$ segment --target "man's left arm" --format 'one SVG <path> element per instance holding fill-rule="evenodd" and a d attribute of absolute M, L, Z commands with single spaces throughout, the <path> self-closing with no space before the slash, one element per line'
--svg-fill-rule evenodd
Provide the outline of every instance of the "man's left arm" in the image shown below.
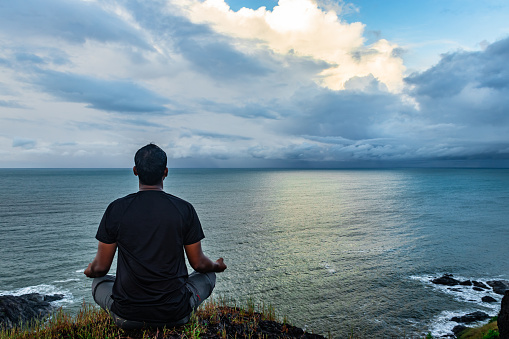
<path fill-rule="evenodd" d="M 88 266 L 83 273 L 88 277 L 93 278 L 105 276 L 108 272 L 111 266 L 117 247 L 117 243 L 107 244 L 99 241 L 97 253 L 94 259 Z"/>

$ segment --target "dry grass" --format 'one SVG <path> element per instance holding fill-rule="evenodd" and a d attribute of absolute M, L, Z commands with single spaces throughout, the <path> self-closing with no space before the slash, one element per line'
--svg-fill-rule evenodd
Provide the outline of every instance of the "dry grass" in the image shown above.
<path fill-rule="evenodd" d="M 258 312 L 253 302 L 248 302 L 246 307 L 239 307 L 230 301 L 221 300 L 205 302 L 191 318 L 188 324 L 179 327 L 150 330 L 125 331 L 117 327 L 106 312 L 94 306 L 84 304 L 76 315 L 71 315 L 63 310 L 59 310 L 46 320 L 33 322 L 13 329 L 0 331 L 0 339 L 57 338 L 67 339 L 72 338 L 89 339 L 96 338 L 141 339 L 149 338 L 160 339 L 187 338 L 319 338 L 322 336 L 304 333 L 300 328 L 289 325 L 286 321 L 278 322 L 273 308 L 269 306 L 258 307 Z"/>

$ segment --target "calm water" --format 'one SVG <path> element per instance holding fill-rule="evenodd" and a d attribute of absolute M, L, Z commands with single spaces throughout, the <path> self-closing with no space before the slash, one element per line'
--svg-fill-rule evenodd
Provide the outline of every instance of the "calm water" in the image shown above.
<path fill-rule="evenodd" d="M 443 334 L 456 325 L 446 320 L 454 315 L 480 310 L 496 315 L 499 305 L 482 304 L 481 297 L 488 294 L 500 300 L 500 296 L 471 290 L 455 291 L 430 285 L 429 278 L 450 272 L 459 278 L 479 280 L 509 279 L 509 170 L 430 169 L 390 170 L 180 170 L 171 170 L 165 185 L 165 190 L 193 203 L 201 219 L 206 236 L 203 245 L 207 254 L 214 259 L 222 255 L 230 268 L 218 277 L 215 295 L 229 297 L 241 302 L 251 298 L 260 303 L 272 304 L 281 315 L 287 315 L 291 322 L 310 331 L 342 338 L 352 331 L 367 337 L 411 336 L 426 333 Z M 94 238 L 98 223 L 108 203 L 114 199 L 137 190 L 137 181 L 130 170 L 0 169 L 0 294 L 19 294 L 35 291 L 43 293 L 64 293 L 67 297 L 59 304 L 74 311 L 84 301 L 91 302 L 90 281 L 81 273 L 95 253 L 97 243 Z"/>

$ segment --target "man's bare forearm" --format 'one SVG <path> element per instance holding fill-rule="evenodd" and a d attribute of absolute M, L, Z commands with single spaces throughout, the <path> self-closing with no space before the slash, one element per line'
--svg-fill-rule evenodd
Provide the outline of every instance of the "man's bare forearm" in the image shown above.
<path fill-rule="evenodd" d="M 93 262 L 89 264 L 87 268 L 85 269 L 84 273 L 87 277 L 92 278 L 102 277 L 106 275 L 108 273 L 109 269 L 107 270 L 99 268 L 97 264 L 96 264 L 94 260 Z"/>
<path fill-rule="evenodd" d="M 106 244 L 99 241 L 98 249 L 97 253 L 94 259 L 88 266 L 83 273 L 88 277 L 93 278 L 105 276 L 108 272 L 111 266 L 117 247 L 116 243 L 110 244 Z"/>
<path fill-rule="evenodd" d="M 223 258 L 219 258 L 218 260 L 214 262 L 204 255 L 200 262 L 200 264 L 195 267 L 192 268 L 201 273 L 214 272 L 222 272 L 228 267 L 223 263 Z"/>

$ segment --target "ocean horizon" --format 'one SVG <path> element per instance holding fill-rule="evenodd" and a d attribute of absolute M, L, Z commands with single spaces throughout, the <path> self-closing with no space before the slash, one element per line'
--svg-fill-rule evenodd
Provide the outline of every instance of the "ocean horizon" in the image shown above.
<path fill-rule="evenodd" d="M 502 296 L 489 291 L 477 291 L 468 286 L 453 289 L 432 284 L 430 280 L 448 273 L 460 280 L 509 280 L 509 262 L 505 259 L 509 249 L 509 169 L 436 168 L 354 169 L 172 169 L 164 183 L 166 191 L 192 203 L 200 217 L 206 237 L 202 242 L 205 253 L 213 260 L 223 256 L 229 269 L 219 275 L 213 296 L 271 305 L 295 325 L 320 334 L 342 337 L 352 332 L 367 336 L 416 336 L 431 332 L 434 336 L 450 333 L 455 324 L 450 318 L 479 310 L 496 316 Z M 83 276 L 83 270 L 96 253 L 97 241 L 94 237 L 101 217 L 109 203 L 115 199 L 138 190 L 138 182 L 131 169 L 26 169 L 0 169 L 1 200 L 0 211 L 0 294 L 21 294 L 35 292 L 46 294 L 63 293 L 65 298 L 54 303 L 72 311 L 78 310 L 83 301 L 93 303 L 90 288 L 91 280 Z M 498 301 L 492 304 L 480 300 L 487 294 Z M 116 259 L 110 273 L 114 273 Z"/>

